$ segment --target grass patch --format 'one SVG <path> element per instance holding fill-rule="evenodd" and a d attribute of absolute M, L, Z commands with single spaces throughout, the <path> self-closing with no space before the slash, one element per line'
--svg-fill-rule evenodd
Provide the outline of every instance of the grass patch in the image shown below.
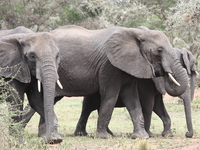
<path fill-rule="evenodd" d="M 106 150 L 104 149 L 113 150 L 119 149 L 122 150 L 126 150 L 130 149 L 135 150 L 148 150 L 167 149 L 180 148 L 192 145 L 200 144 L 199 142 L 200 134 L 200 130 L 199 117 L 200 111 L 199 109 L 192 112 L 194 130 L 195 132 L 194 137 L 189 139 L 185 138 L 185 132 L 187 131 L 184 110 L 183 106 L 178 104 L 177 100 L 166 99 L 165 104 L 171 118 L 172 126 L 172 130 L 174 134 L 174 137 L 162 137 L 161 134 L 163 127 L 161 120 L 153 113 L 152 119 L 151 130 L 155 135 L 155 137 L 146 140 L 142 139 L 137 139 L 135 140 L 131 139 L 131 134 L 133 130 L 133 126 L 126 108 L 116 108 L 113 113 L 111 121 L 109 127 L 115 135 L 115 136 L 108 139 L 96 139 L 95 135 L 97 123 L 97 111 L 92 112 L 90 116 L 87 124 L 87 128 L 88 136 L 84 137 L 75 137 L 73 134 L 75 130 L 77 122 L 79 118 L 81 112 L 82 98 L 78 97 L 72 98 L 64 98 L 59 102 L 55 106 L 55 111 L 57 115 L 58 119 L 59 126 L 58 128 L 59 132 L 63 138 L 63 142 L 59 144 L 53 145 L 45 145 L 43 139 L 37 137 L 38 129 L 39 115 L 35 114 L 28 124 L 25 130 L 24 140 L 26 144 L 18 146 L 16 142 L 17 140 L 13 138 L 8 135 L 8 127 L 3 120 L 3 114 L 6 113 L 6 107 L 5 103 L 0 104 L 0 137 L 1 142 L 0 145 L 0 149 L 5 149 L 36 150 L 40 149 L 55 150 Z M 200 105 L 199 103 L 195 103 L 195 105 Z M 3 134 L 1 131 L 5 131 Z"/>
<path fill-rule="evenodd" d="M 200 97 L 197 97 L 194 101 L 193 99 L 193 103 L 196 104 L 200 104 Z"/>

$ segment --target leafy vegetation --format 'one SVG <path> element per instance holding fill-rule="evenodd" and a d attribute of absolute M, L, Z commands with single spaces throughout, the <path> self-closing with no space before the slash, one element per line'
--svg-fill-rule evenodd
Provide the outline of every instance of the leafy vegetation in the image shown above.
<path fill-rule="evenodd" d="M 16 0 L 14 1 L 9 0 L 5 1 L 0 1 L 0 17 L 2 29 L 10 29 L 22 25 L 32 29 L 35 31 L 49 31 L 61 25 L 72 24 L 83 26 L 90 29 L 96 29 L 114 26 L 136 27 L 141 26 L 146 26 L 151 29 L 162 30 L 167 34 L 172 44 L 176 47 L 181 48 L 185 47 L 193 53 L 198 58 L 200 53 L 199 49 L 200 39 L 200 4 L 199 0 L 171 0 L 167 1 L 163 0 L 92 0 L 78 0 L 74 1 L 66 0 L 44 0 L 40 1 L 36 0 Z"/>

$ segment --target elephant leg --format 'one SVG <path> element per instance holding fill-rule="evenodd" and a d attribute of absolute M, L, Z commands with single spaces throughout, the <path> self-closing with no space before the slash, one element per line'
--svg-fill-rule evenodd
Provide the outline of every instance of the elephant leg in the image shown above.
<path fill-rule="evenodd" d="M 144 127 L 144 122 L 143 115 L 140 102 L 139 99 L 138 91 L 137 86 L 137 81 L 134 83 L 132 83 L 125 87 L 120 94 L 120 98 L 124 103 L 130 115 L 134 126 L 134 130 L 132 136 L 133 139 L 138 138 L 149 138 L 149 136 L 145 130 Z"/>
<path fill-rule="evenodd" d="M 120 90 L 121 86 L 121 82 L 119 81 L 117 81 L 121 79 L 120 77 L 121 75 L 119 72 L 115 70 L 111 70 L 114 68 L 109 68 L 110 76 L 108 73 L 106 76 L 102 76 L 100 82 L 100 92 L 101 102 L 100 106 L 98 119 L 97 124 L 97 130 L 96 137 L 98 138 L 102 138 L 104 139 L 109 137 L 111 135 L 107 132 L 107 128 L 111 118 L 113 110 L 116 104 Z M 104 73 L 106 71 L 105 69 Z M 106 69 L 108 69 L 107 67 Z"/>
<path fill-rule="evenodd" d="M 9 134 L 14 136 L 18 137 L 19 141 L 19 143 L 23 143 L 22 132 L 24 130 L 20 130 L 22 129 L 22 124 L 20 122 L 22 119 L 22 112 L 23 108 L 24 94 L 25 84 L 23 84 L 18 81 L 13 79 L 9 84 L 10 84 L 9 86 L 7 85 L 6 84 L 6 88 L 9 93 L 8 95 L 10 95 L 6 100 L 9 105 L 8 106 L 9 112 L 12 120 L 10 125 L 9 126 Z"/>
<path fill-rule="evenodd" d="M 112 136 L 114 136 L 113 132 L 108 128 L 110 127 L 107 127 L 106 131 Z M 97 109 L 99 115 L 100 106 L 100 103 L 99 101 L 99 105 Z M 99 98 L 100 100 L 100 97 Z"/>
<path fill-rule="evenodd" d="M 100 105 L 100 95 L 98 94 L 94 94 L 96 95 L 92 95 L 84 97 L 82 106 L 82 110 L 81 115 L 78 122 L 76 126 L 76 129 L 74 133 L 75 136 L 85 136 L 87 135 L 86 128 L 87 121 L 89 116 L 91 112 L 97 109 L 99 109 Z"/>
<path fill-rule="evenodd" d="M 162 133 L 162 136 L 168 136 L 172 137 L 173 135 L 172 131 L 171 130 L 171 120 L 168 114 L 163 102 L 163 98 L 162 94 L 157 94 L 155 98 L 155 101 L 153 110 L 161 119 L 163 123 L 164 129 Z"/>
<path fill-rule="evenodd" d="M 21 124 L 17 124 L 22 120 L 22 118 L 21 114 L 23 109 L 23 105 L 22 103 L 23 99 L 24 99 L 22 95 L 18 93 L 18 94 L 14 92 L 10 92 L 12 93 L 10 97 L 7 98 L 7 100 L 10 104 L 8 108 L 9 108 L 9 112 L 12 120 L 10 125 L 9 127 L 9 131 L 10 135 L 14 135 L 15 133 L 18 134 L 21 128 Z M 19 96 L 20 95 L 22 96 Z"/>
<path fill-rule="evenodd" d="M 38 137 L 44 137 L 46 132 L 46 130 L 45 121 L 43 117 L 40 117 L 40 119 L 38 127 Z M 59 134 L 57 129 L 58 125 L 58 120 L 55 113 L 54 114 L 54 136 L 61 140 L 62 140 L 62 138 Z"/>
<path fill-rule="evenodd" d="M 115 104 L 116 103 L 118 94 L 117 93 L 113 95 L 112 94 L 108 94 L 101 98 L 102 99 L 101 101 L 101 105 L 99 110 L 99 114 L 97 124 L 97 132 L 96 137 L 99 138 L 108 138 L 109 133 L 107 132 L 107 128 L 110 121 L 111 117 Z"/>
<path fill-rule="evenodd" d="M 38 92 L 37 84 L 36 80 L 26 92 L 30 105 L 40 116 L 40 120 L 38 128 L 39 128 L 38 132 L 38 136 L 43 136 L 45 131 L 46 134 L 45 124 L 44 113 L 43 97 L 43 93 L 42 92 Z M 56 139 L 58 141 L 62 141 L 62 137 L 58 134 L 57 127 L 57 119 L 55 113 L 54 114 L 54 126 L 53 135 L 52 140 Z"/>
<path fill-rule="evenodd" d="M 22 128 L 25 128 L 27 124 L 35 113 L 36 111 L 33 109 L 32 108 L 29 103 L 28 103 L 24 109 L 22 113 Z"/>
<path fill-rule="evenodd" d="M 143 92 L 143 96 L 140 95 L 140 99 L 142 108 L 142 110 L 144 118 L 145 129 L 149 136 L 149 137 L 153 137 L 154 136 L 152 132 L 150 130 L 151 121 L 153 108 L 154 102 L 154 95 L 148 95 L 144 93 Z"/>
<path fill-rule="evenodd" d="M 142 110 L 144 118 L 145 129 L 147 133 L 148 133 L 150 137 L 152 137 L 154 136 L 152 132 L 150 132 L 151 119 L 152 115 L 153 108 L 154 106 L 155 96 L 157 92 L 154 82 L 150 79 L 139 79 L 138 82 L 138 88 L 139 96 L 142 108 Z"/>
<path fill-rule="evenodd" d="M 40 119 L 38 127 L 38 137 L 44 137 L 46 132 L 45 120 L 44 119 L 41 115 L 40 118 Z M 56 115 L 54 112 L 54 130 L 53 134 L 54 132 L 54 137 L 58 137 L 56 138 L 62 140 L 62 137 L 59 135 L 58 130 L 58 120 Z M 63 98 L 64 97 L 58 97 L 56 98 L 55 99 L 55 103 L 59 101 L 59 100 Z"/>

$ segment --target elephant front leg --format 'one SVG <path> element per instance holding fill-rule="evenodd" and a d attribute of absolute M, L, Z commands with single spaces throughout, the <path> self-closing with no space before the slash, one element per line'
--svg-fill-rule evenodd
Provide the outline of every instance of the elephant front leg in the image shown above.
<path fill-rule="evenodd" d="M 141 138 L 149 138 L 149 136 L 148 134 L 145 130 L 144 125 L 144 119 L 141 106 L 139 99 L 137 87 L 137 83 L 132 83 L 125 87 L 121 93 L 120 97 L 124 103 L 130 115 L 134 126 L 134 130 L 132 135 L 132 139 Z"/>
<path fill-rule="evenodd" d="M 25 93 L 27 94 L 30 105 L 40 116 L 40 121 L 38 127 L 38 136 L 41 137 L 45 137 L 46 132 L 46 128 L 45 124 L 44 115 L 43 98 L 43 96 L 42 92 L 38 92 L 37 83 L 38 82 L 34 82 L 30 89 Z M 52 140 L 56 143 L 58 142 L 59 144 L 62 140 L 62 138 L 59 134 L 57 130 L 58 125 L 57 122 L 58 122 L 56 117 L 55 112 L 52 117 L 54 117 L 54 122 L 53 135 Z"/>
<path fill-rule="evenodd" d="M 97 125 L 97 130 L 96 137 L 99 138 L 106 139 L 110 136 L 112 136 L 107 132 L 107 128 L 110 121 L 111 117 L 115 104 L 116 103 L 112 104 L 114 103 L 112 102 L 109 104 L 104 104 L 104 101 L 103 103 L 102 101 L 103 104 L 101 104 L 99 112 L 99 115 Z M 115 98 L 111 98 L 110 101 L 116 101 L 115 100 Z"/>
<path fill-rule="evenodd" d="M 46 132 L 46 129 L 45 122 L 44 118 L 40 117 L 40 121 L 38 127 L 38 136 L 40 137 L 44 137 Z M 56 139 L 56 140 L 59 144 L 62 140 L 62 138 L 58 132 L 57 128 L 58 126 L 58 120 L 54 112 L 54 130 L 53 134 Z"/>
<path fill-rule="evenodd" d="M 9 112 L 12 120 L 10 125 L 9 126 L 9 134 L 18 138 L 19 142 L 19 143 L 23 144 L 23 135 L 22 135 L 24 130 L 22 130 L 22 122 L 21 124 L 22 116 L 23 105 L 24 97 L 24 84 L 21 83 L 16 80 L 12 80 L 14 81 L 11 81 L 9 86 L 5 88 L 7 89 L 9 93 L 8 95 L 10 95 L 6 100 L 9 105 L 8 106 Z"/>
<path fill-rule="evenodd" d="M 21 123 L 20 122 L 22 119 L 21 113 L 23 108 L 23 104 L 21 104 L 21 101 L 23 101 L 19 98 L 13 98 L 13 96 L 9 96 L 11 97 L 7 98 L 8 101 L 11 101 L 10 106 L 7 108 L 9 108 L 9 112 L 12 120 L 9 124 L 9 134 L 17 138 L 18 138 L 19 143 L 21 144 L 25 143 L 23 141 L 23 131 L 25 130 L 20 130 L 23 128 Z"/>
<path fill-rule="evenodd" d="M 112 88 L 107 88 L 106 92 L 104 91 L 105 93 L 101 95 L 101 102 L 100 106 L 98 119 L 97 124 L 97 130 L 96 137 L 99 138 L 105 139 L 112 135 L 110 135 L 107 131 L 107 128 L 111 118 L 112 113 L 116 103 L 118 97 L 119 89 L 120 91 L 119 86 L 116 86 Z"/>
<path fill-rule="evenodd" d="M 33 109 L 32 108 L 29 103 L 28 103 L 26 107 L 24 109 L 22 113 L 22 128 L 25 128 L 27 124 L 35 113 L 36 111 Z"/>

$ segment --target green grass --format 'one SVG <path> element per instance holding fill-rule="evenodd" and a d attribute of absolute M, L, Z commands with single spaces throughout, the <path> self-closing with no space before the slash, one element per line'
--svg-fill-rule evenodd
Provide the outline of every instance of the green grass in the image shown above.
<path fill-rule="evenodd" d="M 78 120 L 81 112 L 82 98 L 65 98 L 59 102 L 55 106 L 55 111 L 57 115 L 59 123 L 59 127 L 58 128 L 59 132 L 63 138 L 63 142 L 61 144 L 51 145 L 45 145 L 43 139 L 37 137 L 39 117 L 39 115 L 35 114 L 28 124 L 25 130 L 24 140 L 26 144 L 22 145 L 18 145 L 17 140 L 12 137 L 8 135 L 8 131 L 6 123 L 6 107 L 5 103 L 0 104 L 0 150 L 13 150 L 17 149 L 24 150 L 38 150 L 42 149 L 55 150 L 106 150 L 104 149 L 115 150 L 117 149 L 122 150 L 139 150 L 151 150 L 164 149 L 181 148 L 188 145 L 200 144 L 198 141 L 200 137 L 200 126 L 199 119 L 200 109 L 195 108 L 200 106 L 200 103 L 193 103 L 192 108 L 196 110 L 192 112 L 193 122 L 194 129 L 195 133 L 194 137 L 189 139 L 185 137 L 185 132 L 187 131 L 185 118 L 184 109 L 183 105 L 178 104 L 178 98 L 170 99 L 166 99 L 165 102 L 168 111 L 171 118 L 172 124 L 172 130 L 174 134 L 174 137 L 162 137 L 161 134 L 163 127 L 161 120 L 153 113 L 152 119 L 151 130 L 155 135 L 155 137 L 146 140 L 142 139 L 138 139 L 134 140 L 130 138 L 130 136 L 133 130 L 133 126 L 128 113 L 125 108 L 116 108 L 113 113 L 111 121 L 109 127 L 115 135 L 115 137 L 111 137 L 108 139 L 96 139 L 95 135 L 97 123 L 97 111 L 92 112 L 89 118 L 87 125 L 87 131 L 89 135 L 86 137 L 75 137 L 73 134 Z"/>

